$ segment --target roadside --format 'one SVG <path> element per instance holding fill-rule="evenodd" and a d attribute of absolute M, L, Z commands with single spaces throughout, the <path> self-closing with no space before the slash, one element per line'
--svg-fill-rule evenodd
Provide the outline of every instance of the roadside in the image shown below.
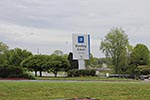
<path fill-rule="evenodd" d="M 133 81 L 129 80 L 131 81 L 123 80 L 0 80 L 0 82 L 102 82 L 115 83 L 124 83 L 137 82 L 150 82 L 149 80 L 143 80 L 145 81 L 141 80 L 131 80 Z"/>
<path fill-rule="evenodd" d="M 150 79 L 144 79 L 144 82 L 150 82 Z"/>

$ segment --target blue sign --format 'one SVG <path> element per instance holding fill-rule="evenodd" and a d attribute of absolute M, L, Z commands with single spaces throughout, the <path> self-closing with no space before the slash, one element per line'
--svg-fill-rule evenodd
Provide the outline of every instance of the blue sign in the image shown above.
<path fill-rule="evenodd" d="M 78 36 L 78 43 L 84 43 L 84 36 Z"/>

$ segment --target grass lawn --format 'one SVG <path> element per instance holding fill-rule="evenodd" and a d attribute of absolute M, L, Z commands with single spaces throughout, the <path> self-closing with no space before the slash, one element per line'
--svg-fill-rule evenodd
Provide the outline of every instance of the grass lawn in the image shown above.
<path fill-rule="evenodd" d="M 1 80 L 0 85 L 0 100 L 56 100 L 56 98 L 64 98 L 83 97 L 87 97 L 96 98 L 102 100 L 150 100 L 150 83 L 138 82 L 5 82 L 7 81 L 3 82 Z"/>

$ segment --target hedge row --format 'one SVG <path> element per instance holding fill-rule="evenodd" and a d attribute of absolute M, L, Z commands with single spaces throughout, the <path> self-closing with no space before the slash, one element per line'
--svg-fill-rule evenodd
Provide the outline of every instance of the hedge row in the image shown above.
<path fill-rule="evenodd" d="M 20 67 L 12 66 L 4 65 L 2 66 L 1 64 L 0 69 L 0 78 L 24 78 L 29 79 L 33 79 L 35 78 L 31 75 L 30 75 L 24 71 L 24 69 Z"/>
<path fill-rule="evenodd" d="M 68 75 L 69 77 L 73 77 L 86 76 L 95 76 L 96 75 L 96 71 L 92 69 L 85 69 L 77 70 L 79 69 L 76 69 L 68 71 Z"/>
<path fill-rule="evenodd" d="M 149 75 L 150 73 L 150 67 L 148 66 L 140 66 L 135 69 L 135 73 L 137 73 L 139 75 Z"/>

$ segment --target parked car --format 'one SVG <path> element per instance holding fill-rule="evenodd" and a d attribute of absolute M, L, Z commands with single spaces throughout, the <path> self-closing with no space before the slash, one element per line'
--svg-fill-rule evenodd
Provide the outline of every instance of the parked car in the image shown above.
<path fill-rule="evenodd" d="M 140 75 L 140 77 L 139 77 L 141 80 L 148 79 L 150 78 L 148 75 Z"/>

